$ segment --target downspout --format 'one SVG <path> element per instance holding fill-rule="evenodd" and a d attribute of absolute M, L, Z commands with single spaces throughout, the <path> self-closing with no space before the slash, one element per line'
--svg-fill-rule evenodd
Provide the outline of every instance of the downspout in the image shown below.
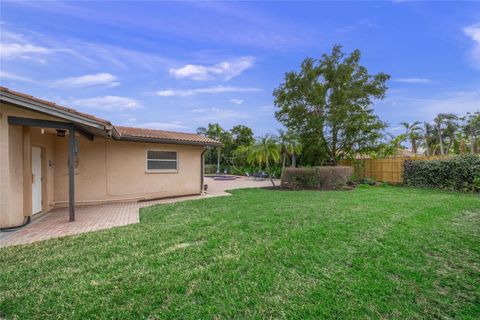
<path fill-rule="evenodd" d="M 201 173 L 200 171 L 201 177 L 201 185 L 200 194 L 203 194 L 204 192 L 204 155 L 205 153 L 208 149 L 208 147 L 205 147 L 201 154 Z"/>
<path fill-rule="evenodd" d="M 27 225 L 31 222 L 31 216 L 26 216 L 28 217 L 25 217 L 24 221 L 21 225 L 9 227 L 0 228 L 1 233 L 2 232 L 15 231 L 26 226 Z"/>

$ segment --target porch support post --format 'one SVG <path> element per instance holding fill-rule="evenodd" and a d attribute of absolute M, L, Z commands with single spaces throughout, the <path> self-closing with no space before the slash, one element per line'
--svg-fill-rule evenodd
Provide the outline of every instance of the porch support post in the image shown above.
<path fill-rule="evenodd" d="M 202 152 L 200 158 L 201 164 L 201 168 L 200 172 L 201 180 L 200 194 L 204 194 L 205 190 L 204 189 L 204 162 L 205 164 L 204 157 L 205 152 L 209 149 L 205 148 Z"/>
<path fill-rule="evenodd" d="M 75 128 L 71 127 L 69 130 L 68 156 L 68 161 L 69 183 L 69 221 L 72 222 L 75 220 L 75 152 L 76 148 L 75 143 Z"/>

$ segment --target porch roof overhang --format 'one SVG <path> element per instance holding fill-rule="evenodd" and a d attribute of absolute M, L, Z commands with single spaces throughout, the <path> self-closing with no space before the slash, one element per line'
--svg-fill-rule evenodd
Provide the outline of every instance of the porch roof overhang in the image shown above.
<path fill-rule="evenodd" d="M 77 125 L 74 123 L 62 122 L 47 120 L 27 118 L 11 116 L 8 116 L 8 124 L 13 125 L 18 125 L 32 127 L 48 128 L 66 130 L 70 130 L 75 129 L 76 132 L 82 135 L 89 140 L 94 140 L 94 135 L 87 130 L 86 130 L 81 126 Z"/>
<path fill-rule="evenodd" d="M 50 102 L 39 99 L 3 88 L 0 91 L 0 101 L 11 104 L 17 107 L 35 111 L 47 115 L 66 121 L 74 123 L 78 127 L 89 128 L 90 130 L 95 129 L 103 132 L 107 126 L 112 126 L 111 123 L 105 120 L 88 115 L 80 113 L 72 109 L 62 107 Z"/>

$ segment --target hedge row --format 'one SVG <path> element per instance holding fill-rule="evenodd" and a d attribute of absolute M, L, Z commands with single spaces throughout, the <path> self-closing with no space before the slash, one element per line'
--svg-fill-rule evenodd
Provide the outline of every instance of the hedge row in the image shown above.
<path fill-rule="evenodd" d="M 284 188 L 299 190 L 297 189 L 316 189 L 325 190 L 346 188 L 353 174 L 353 167 L 339 166 L 335 167 L 329 166 L 324 166 L 322 167 L 294 168 L 285 168 L 282 178 L 281 186 Z"/>
<path fill-rule="evenodd" d="M 465 191 L 480 191 L 480 156 L 474 155 L 463 155 L 450 158 L 435 160 L 408 160 L 404 161 L 404 168 L 403 179 L 404 185 L 408 186 L 434 188 L 450 190 Z"/>

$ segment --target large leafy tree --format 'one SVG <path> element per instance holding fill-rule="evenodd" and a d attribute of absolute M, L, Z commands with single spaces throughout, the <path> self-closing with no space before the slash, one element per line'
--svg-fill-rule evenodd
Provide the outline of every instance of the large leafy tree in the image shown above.
<path fill-rule="evenodd" d="M 230 131 L 232 137 L 232 141 L 235 149 L 239 146 L 244 145 L 250 145 L 254 143 L 255 141 L 254 135 L 252 129 L 244 125 L 235 125 Z"/>
<path fill-rule="evenodd" d="M 330 55 L 325 54 L 319 59 L 306 58 L 303 62 L 299 72 L 289 72 L 285 74 L 284 82 L 274 91 L 275 104 L 278 109 L 275 114 L 277 119 L 289 129 L 300 136 L 307 153 L 314 153 L 319 157 L 325 158 L 334 165 L 343 157 L 352 157 L 357 153 L 369 152 L 378 146 L 377 142 L 382 136 L 382 130 L 387 126 L 373 112 L 373 99 L 383 99 L 387 88 L 385 83 L 389 79 L 389 75 L 382 73 L 371 75 L 365 67 L 360 64 L 361 53 L 358 49 L 347 55 L 342 52 L 341 46 L 335 45 Z"/>
<path fill-rule="evenodd" d="M 234 169 L 238 166 L 244 166 L 247 162 L 245 153 L 236 151 L 243 146 L 249 146 L 253 144 L 255 140 L 252 129 L 244 125 L 235 125 L 229 132 L 231 139 L 225 144 L 224 151 L 224 158 L 229 165 Z"/>

